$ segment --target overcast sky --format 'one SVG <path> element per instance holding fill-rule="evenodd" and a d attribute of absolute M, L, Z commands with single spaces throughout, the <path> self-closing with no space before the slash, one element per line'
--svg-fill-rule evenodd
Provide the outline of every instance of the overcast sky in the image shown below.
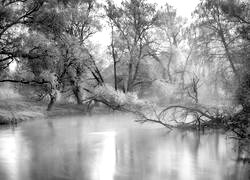
<path fill-rule="evenodd" d="M 197 4 L 198 4 L 200 0 L 146 0 L 151 3 L 155 3 L 158 4 L 159 7 L 165 5 L 167 3 L 173 6 L 177 9 L 177 13 L 182 16 L 189 18 L 191 17 L 191 13 L 195 8 Z M 121 3 L 122 0 L 114 0 L 114 2 L 118 4 Z M 103 0 L 99 0 L 101 1 Z"/>
<path fill-rule="evenodd" d="M 166 2 L 169 4 L 173 6 L 177 9 L 177 13 L 182 16 L 189 18 L 191 18 L 191 13 L 195 8 L 197 4 L 198 4 L 200 0 L 148 0 L 148 2 L 152 3 L 156 3 L 160 6 L 162 6 L 166 4 Z"/>

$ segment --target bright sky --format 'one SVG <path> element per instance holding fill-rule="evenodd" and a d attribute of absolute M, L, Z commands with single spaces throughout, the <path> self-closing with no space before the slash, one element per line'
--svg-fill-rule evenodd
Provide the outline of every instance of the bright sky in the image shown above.
<path fill-rule="evenodd" d="M 155 3 L 159 5 L 159 7 L 165 5 L 167 3 L 173 6 L 177 9 L 177 13 L 182 16 L 189 18 L 191 17 L 191 13 L 195 8 L 197 4 L 198 4 L 200 0 L 146 0 L 150 3 Z M 122 0 L 114 0 L 115 3 L 119 4 Z"/>
<path fill-rule="evenodd" d="M 177 10 L 177 14 L 186 18 L 191 19 L 191 13 L 193 12 L 200 1 L 201 0 L 148 0 L 148 2 L 158 4 L 159 7 L 163 6 L 167 3 L 172 6 Z M 99 44 L 101 48 L 102 49 L 108 47 L 106 46 L 110 44 L 110 36 L 109 38 L 110 30 L 108 29 L 103 29 L 102 32 L 96 33 L 92 39 L 92 40 L 95 44 Z M 122 0 L 114 0 L 115 3 L 119 4 Z M 105 3 L 105 0 L 98 0 L 100 1 L 104 1 Z"/>
<path fill-rule="evenodd" d="M 183 16 L 187 18 L 191 18 L 191 14 L 192 12 L 195 8 L 199 2 L 201 0 L 148 0 L 148 2 L 152 3 L 156 3 L 160 5 L 158 6 L 162 6 L 166 4 L 167 3 L 171 5 L 172 6 L 177 9 L 177 11 L 178 15 Z"/>

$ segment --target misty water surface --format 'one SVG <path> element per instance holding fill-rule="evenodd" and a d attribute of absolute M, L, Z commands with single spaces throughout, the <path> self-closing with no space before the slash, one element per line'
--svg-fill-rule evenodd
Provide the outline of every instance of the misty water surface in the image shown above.
<path fill-rule="evenodd" d="M 187 132 L 175 131 L 170 133 L 165 129 L 152 124 L 146 125 L 141 125 L 134 122 L 131 115 L 107 115 L 87 117 L 68 117 L 50 120 L 41 120 L 23 123 L 15 128 L 4 128 L 0 129 L 0 180 L 108 180 L 245 180 L 249 179 L 249 165 L 236 161 L 238 155 L 237 150 L 234 146 L 233 141 L 221 133 L 217 132 L 206 133 L 202 135 L 196 132 Z"/>

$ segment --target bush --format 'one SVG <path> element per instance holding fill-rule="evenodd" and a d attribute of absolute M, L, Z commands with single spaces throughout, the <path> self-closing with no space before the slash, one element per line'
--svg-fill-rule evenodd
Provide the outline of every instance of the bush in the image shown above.
<path fill-rule="evenodd" d="M 142 107 L 147 105 L 147 101 L 138 99 L 138 97 L 136 93 L 132 92 L 125 93 L 119 90 L 116 91 L 112 86 L 108 85 L 104 85 L 102 86 L 98 86 L 98 87 L 94 89 L 94 94 L 96 99 L 100 101 L 105 103 L 105 104 L 115 108 L 122 108 L 122 107 L 126 109 L 135 108 L 142 108 Z"/>

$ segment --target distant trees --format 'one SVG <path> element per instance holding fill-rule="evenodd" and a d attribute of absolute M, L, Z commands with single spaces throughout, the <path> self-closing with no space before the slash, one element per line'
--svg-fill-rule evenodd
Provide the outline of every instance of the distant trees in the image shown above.
<path fill-rule="evenodd" d="M 216 74 L 219 75 L 221 80 L 225 82 L 226 87 L 228 88 L 227 84 L 232 84 L 239 83 L 243 77 L 245 72 L 249 71 L 249 38 L 249 34 L 247 29 L 249 29 L 250 7 L 248 2 L 232 0 L 225 1 L 219 0 L 214 1 L 210 0 L 203 0 L 197 7 L 194 14 L 197 19 L 194 25 L 196 26 L 196 31 L 198 35 L 197 42 L 198 48 L 196 48 L 200 50 L 200 57 L 209 63 L 214 63 L 217 70 Z"/>
<path fill-rule="evenodd" d="M 163 79 L 164 79 L 170 83 L 173 83 L 175 78 L 172 76 L 176 76 L 174 74 L 175 69 L 174 64 L 176 63 L 178 54 L 178 49 L 181 43 L 184 39 L 184 31 L 185 19 L 177 15 L 176 9 L 168 4 L 166 3 L 159 11 L 159 21 L 158 26 L 156 32 L 156 37 L 158 44 L 160 44 L 158 48 L 154 53 L 152 50 L 151 54 L 154 59 L 160 63 L 163 69 Z M 158 56 L 163 56 L 161 57 Z"/>
<path fill-rule="evenodd" d="M 3 34 L 8 32 L 11 37 L 1 41 L 2 62 L 7 62 L 2 67 L 7 68 L 10 63 L 15 60 L 18 64 L 15 80 L 20 80 L 20 82 L 29 81 L 49 82 L 52 86 L 41 88 L 41 98 L 49 94 L 50 99 L 54 102 L 59 91 L 66 94 L 72 94 L 80 105 L 83 101 L 83 85 L 91 75 L 97 85 L 104 85 L 104 79 L 98 66 L 89 48 L 89 38 L 101 29 L 99 13 L 99 6 L 95 0 L 53 1 L 43 1 L 29 0 L 27 1 L 10 1 L 10 5 L 7 1 L 2 1 L 3 14 L 7 18 L 2 18 L 3 26 Z M 176 15 L 176 11 L 169 5 L 158 11 L 155 5 L 148 3 L 144 0 L 132 0 L 122 2 L 121 6 L 116 6 L 114 2 L 108 1 L 105 7 L 106 16 L 111 29 L 111 37 L 110 50 L 113 67 L 114 86 L 117 91 L 122 83 L 124 92 L 134 91 L 143 84 L 151 84 L 154 80 L 150 74 L 151 70 L 149 61 L 160 63 L 164 70 L 164 78 L 173 81 L 175 75 L 171 73 L 171 67 L 174 57 L 174 50 L 179 44 L 182 38 L 182 28 L 183 20 Z M 9 18 L 5 11 L 7 7 L 11 9 L 16 16 L 25 10 L 31 9 L 19 19 Z M 156 34 L 160 31 L 164 34 L 164 40 L 159 40 Z M 158 57 L 162 52 L 166 52 L 166 58 Z M 4 30 L 13 23 L 14 29 Z M 167 46 L 161 47 L 161 42 Z M 167 66 L 165 66 L 166 62 L 165 58 L 167 59 Z M 12 42 L 6 42 L 11 40 L 13 38 Z M 5 23 L 8 19 L 9 23 Z"/>
<path fill-rule="evenodd" d="M 144 0 L 132 0 L 128 1 L 122 1 L 121 7 L 117 7 L 113 2 L 109 1 L 107 2 L 106 11 L 108 18 L 112 25 L 113 29 L 113 33 L 117 34 L 121 41 L 119 41 L 120 45 L 119 46 L 117 42 L 115 47 L 113 42 L 113 52 L 116 51 L 124 52 L 124 55 L 127 66 L 125 90 L 127 92 L 133 90 L 140 80 L 139 73 L 140 65 L 145 58 L 149 55 L 148 52 L 154 42 L 150 35 L 151 31 L 155 26 L 158 22 L 158 14 L 154 5 L 148 3 Z M 116 54 L 113 54 L 113 58 L 115 58 Z"/>
<path fill-rule="evenodd" d="M 200 39 L 199 43 L 204 49 L 203 54 L 207 53 L 209 59 L 215 59 L 219 61 L 224 61 L 228 63 L 228 66 L 223 67 L 225 72 L 230 73 L 227 67 L 230 67 L 231 71 L 236 79 L 240 79 L 240 69 L 241 62 L 239 59 L 239 50 L 242 46 L 241 42 L 242 38 L 239 33 L 239 21 L 232 20 L 227 13 L 232 10 L 236 12 L 236 6 L 229 4 L 237 1 L 224 1 L 218 0 L 214 1 L 210 0 L 203 0 L 198 6 L 193 14 L 197 17 L 196 25 L 199 32 L 198 32 Z M 241 11 L 239 7 L 238 11 Z"/>

